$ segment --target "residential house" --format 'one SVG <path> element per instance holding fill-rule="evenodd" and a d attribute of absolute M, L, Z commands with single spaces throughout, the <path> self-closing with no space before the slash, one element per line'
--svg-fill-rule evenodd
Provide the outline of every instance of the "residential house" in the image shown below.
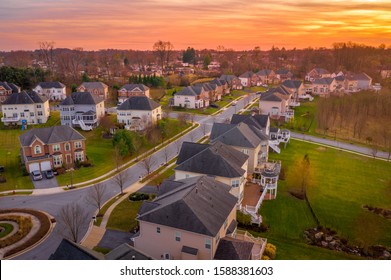
<path fill-rule="evenodd" d="M 245 123 L 251 127 L 255 127 L 259 130 L 263 132 L 264 134 L 269 135 L 270 129 L 270 119 L 269 115 L 265 114 L 242 115 L 239 114 L 234 114 L 231 119 L 230 123 L 233 124 Z"/>
<path fill-rule="evenodd" d="M 209 91 L 206 91 L 204 87 L 200 86 L 189 86 L 174 94 L 174 100 L 173 105 L 175 106 L 194 109 L 203 108 L 205 108 L 209 106 Z"/>
<path fill-rule="evenodd" d="M 236 124 L 214 123 L 211 131 L 210 138 L 212 144 L 216 141 L 219 141 L 234 148 L 239 151 L 249 156 L 248 163 L 248 172 L 252 173 L 257 166 L 268 161 L 268 148 L 269 136 L 267 135 L 261 130 L 254 126 L 251 127 L 243 122 Z"/>
<path fill-rule="evenodd" d="M 269 89 L 267 92 L 261 93 L 259 105 L 260 112 L 263 114 L 268 114 L 271 118 L 278 119 L 283 118 L 286 122 L 294 117 L 294 113 L 289 106 L 292 98 L 292 94 L 283 87 L 279 87 L 277 88 Z"/>
<path fill-rule="evenodd" d="M 59 104 L 60 113 L 61 125 L 66 125 L 74 127 L 79 127 L 85 130 L 90 130 L 99 125 L 99 120 L 105 113 L 104 100 L 101 98 L 88 92 L 74 92 Z"/>
<path fill-rule="evenodd" d="M 241 85 L 242 83 L 243 87 L 250 87 L 257 86 L 261 85 L 261 81 L 257 75 L 251 71 L 248 71 L 239 76 L 240 81 L 241 79 Z"/>
<path fill-rule="evenodd" d="M 289 92 L 292 94 L 292 98 L 296 101 L 300 99 L 300 97 L 304 95 L 306 92 L 305 87 L 303 82 L 299 80 L 295 80 L 289 79 L 291 80 L 286 80 L 282 82 L 281 87 L 283 87 Z"/>
<path fill-rule="evenodd" d="M 372 78 L 365 73 L 364 72 L 362 73 L 357 74 L 354 76 L 357 81 L 357 86 L 359 90 L 368 90 L 372 89 Z"/>
<path fill-rule="evenodd" d="M 106 100 L 108 97 L 108 86 L 105 84 L 101 82 L 83 82 L 77 89 L 78 92 L 89 92 L 94 95 L 98 97 L 102 98 Z"/>
<path fill-rule="evenodd" d="M 162 118 L 162 110 L 160 104 L 150 99 L 146 96 L 132 96 L 127 99 L 120 105 L 117 108 L 117 119 L 118 123 L 123 123 L 128 129 L 133 130 L 144 130 L 146 127 L 156 125 L 157 121 Z"/>
<path fill-rule="evenodd" d="M 326 69 L 320 68 L 315 68 L 310 71 L 309 71 L 305 77 L 305 80 L 312 82 L 316 79 L 326 78 L 330 78 L 332 74 L 328 71 Z"/>
<path fill-rule="evenodd" d="M 29 92 L 23 91 L 19 93 L 17 92 L 13 93 L 2 103 L 1 107 L 3 114 L 1 121 L 6 125 L 11 124 L 23 124 L 32 125 L 37 124 L 46 123 L 50 115 L 50 111 L 48 99 L 44 96 L 40 96 L 34 91 Z"/>
<path fill-rule="evenodd" d="M 345 75 L 344 84 L 344 91 L 348 93 L 359 92 L 358 81 L 355 75 L 350 74 L 346 74 L 348 75 Z"/>
<path fill-rule="evenodd" d="M 238 198 L 238 203 L 240 204 L 243 198 L 244 186 L 246 180 L 248 167 L 248 160 L 249 156 L 219 141 L 217 141 L 212 144 L 203 144 L 187 142 L 183 143 L 177 159 L 175 170 L 175 180 L 179 180 L 196 176 L 205 175 L 213 177 L 218 181 L 232 186 L 231 193 Z"/>
<path fill-rule="evenodd" d="M 227 82 L 230 89 L 235 90 L 239 90 L 243 88 L 243 86 L 240 79 L 234 75 L 227 75 L 223 74 L 222 76 L 221 74 L 220 80 L 223 80 Z"/>
<path fill-rule="evenodd" d="M 86 157 L 85 138 L 71 126 L 57 126 L 42 128 L 35 128 L 26 132 L 19 137 L 21 148 L 21 158 L 28 172 L 39 170 L 43 171 L 48 170 L 66 165 L 72 165 L 77 161 L 85 161 Z"/>
<path fill-rule="evenodd" d="M 312 85 L 312 93 L 316 95 L 323 96 L 327 96 L 331 93 L 333 93 L 337 91 L 337 88 L 338 84 L 336 78 L 317 78 L 313 80 Z"/>
<path fill-rule="evenodd" d="M 66 89 L 65 85 L 60 82 L 56 81 L 57 82 L 40 82 L 33 90 L 39 94 L 40 95 L 42 95 L 46 97 L 50 100 L 64 100 L 66 97 Z"/>
<path fill-rule="evenodd" d="M 274 84 L 278 82 L 278 80 L 276 76 L 276 74 L 273 70 L 267 69 L 263 69 L 259 71 L 255 74 L 260 78 L 262 84 Z"/>
<path fill-rule="evenodd" d="M 286 80 L 292 79 L 293 78 L 293 74 L 290 70 L 284 69 L 279 69 L 275 71 L 275 75 L 277 79 L 281 82 L 285 81 Z"/>
<path fill-rule="evenodd" d="M 149 98 L 150 98 L 150 91 L 149 87 L 148 87 L 143 84 L 125 84 L 125 85 L 121 87 L 118 91 L 118 102 L 121 103 L 131 96 L 145 96 Z"/>
<path fill-rule="evenodd" d="M 21 90 L 22 89 L 18 86 L 12 83 L 2 82 L 0 82 L 0 103 L 4 102 L 12 93 L 19 93 Z"/>
<path fill-rule="evenodd" d="M 266 240 L 252 238 L 248 233 L 237 230 L 236 213 L 236 198 L 230 194 L 230 186 L 205 176 L 173 181 L 167 180 L 163 182 L 158 195 L 152 202 L 145 201 L 140 208 L 137 219 L 139 223 L 139 232 L 134 238 L 134 245 L 136 249 L 141 251 L 156 259 L 195 260 L 228 259 L 261 259 L 263 251 L 266 245 Z"/>
<path fill-rule="evenodd" d="M 216 89 L 217 93 L 223 96 L 230 93 L 230 88 L 227 81 L 220 79 L 216 78 L 209 82 L 212 84 L 216 84 L 217 88 Z"/>
<path fill-rule="evenodd" d="M 215 83 L 203 83 L 201 84 L 196 84 L 193 86 L 199 86 L 203 87 L 205 91 L 209 92 L 209 100 L 213 102 L 215 102 L 221 100 L 223 91 L 222 86 L 219 85 Z"/>

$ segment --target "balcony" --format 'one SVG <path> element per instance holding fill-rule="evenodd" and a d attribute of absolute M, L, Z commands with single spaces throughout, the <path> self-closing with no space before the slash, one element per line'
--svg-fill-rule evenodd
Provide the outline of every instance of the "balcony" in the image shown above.
<path fill-rule="evenodd" d="M 246 231 L 240 230 L 238 230 L 232 234 L 232 237 L 238 240 L 241 240 L 253 243 L 254 245 L 252 251 L 252 259 L 255 260 L 259 260 L 261 259 L 265 249 L 267 243 L 267 239 L 253 236 L 249 233 Z"/>

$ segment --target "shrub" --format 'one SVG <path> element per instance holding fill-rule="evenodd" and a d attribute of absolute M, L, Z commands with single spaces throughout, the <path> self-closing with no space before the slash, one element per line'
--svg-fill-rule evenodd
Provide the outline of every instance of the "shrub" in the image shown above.
<path fill-rule="evenodd" d="M 135 192 L 137 193 L 133 193 L 129 195 L 129 200 L 134 201 L 138 201 L 147 200 L 149 199 L 149 195 L 147 194 L 141 193 Z"/>
<path fill-rule="evenodd" d="M 276 250 L 273 247 L 269 246 L 270 247 L 266 246 L 264 253 L 264 255 L 268 256 L 271 259 L 275 259 L 276 254 Z M 268 243 L 267 245 L 269 245 Z"/>
<path fill-rule="evenodd" d="M 6 182 L 6 178 L 2 176 L 0 176 L 0 183 L 5 183 Z"/>
<path fill-rule="evenodd" d="M 266 256 L 268 255 L 263 255 L 261 259 L 264 260 L 270 260 L 270 257 Z"/>
<path fill-rule="evenodd" d="M 251 216 L 243 213 L 244 212 L 238 211 L 237 212 L 237 221 L 240 227 L 240 225 L 246 226 L 250 226 L 251 224 Z"/>

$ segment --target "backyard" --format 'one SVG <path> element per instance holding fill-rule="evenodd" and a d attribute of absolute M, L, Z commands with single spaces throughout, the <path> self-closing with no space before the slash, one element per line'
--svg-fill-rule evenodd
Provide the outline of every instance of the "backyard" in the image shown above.
<path fill-rule="evenodd" d="M 390 163 L 312 144 L 291 140 L 290 144 L 279 154 L 270 154 L 270 160 L 281 160 L 284 167 L 288 169 L 298 159 L 302 159 L 307 153 L 314 176 L 314 186 L 308 189 L 307 195 L 313 209 L 322 226 L 336 230 L 340 237 L 347 239 L 349 243 L 360 245 L 372 245 L 379 244 L 391 247 L 391 221 L 370 212 L 361 208 L 365 204 L 386 209 L 391 209 L 391 192 L 390 188 L 391 172 Z M 279 181 L 277 200 L 265 201 L 260 210 L 265 223 L 270 226 L 269 231 L 260 235 L 268 238 L 274 244 L 278 245 L 277 258 L 282 259 L 347 259 L 356 257 L 307 245 L 304 238 L 304 230 L 317 226 L 304 200 L 297 199 L 288 193 L 285 181 Z"/>

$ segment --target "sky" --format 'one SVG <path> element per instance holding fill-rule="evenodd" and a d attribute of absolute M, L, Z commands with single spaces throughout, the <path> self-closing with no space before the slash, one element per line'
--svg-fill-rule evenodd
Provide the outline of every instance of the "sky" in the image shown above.
<path fill-rule="evenodd" d="M 0 0 L 0 51 L 37 49 L 39 42 L 55 42 L 56 48 L 72 48 L 81 47 L 87 50 L 116 49 L 151 50 L 154 43 L 159 40 L 170 41 L 178 51 L 189 46 L 198 49 L 210 48 L 214 49 L 220 46 L 237 50 L 249 50 L 257 46 L 266 51 L 273 46 L 289 48 L 322 47 L 330 48 L 334 42 L 345 42 L 350 41 L 374 46 L 378 46 L 383 43 L 387 46 L 391 46 L 391 0 L 215 0 L 62 0 Z"/>

